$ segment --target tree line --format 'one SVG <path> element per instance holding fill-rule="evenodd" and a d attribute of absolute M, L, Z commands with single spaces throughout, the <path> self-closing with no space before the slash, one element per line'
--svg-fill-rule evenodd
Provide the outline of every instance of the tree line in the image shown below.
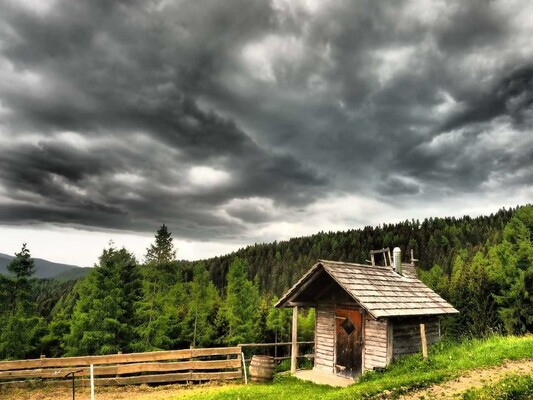
<path fill-rule="evenodd" d="M 104 250 L 88 276 L 76 282 L 62 282 L 32 279 L 34 268 L 30 253 L 25 244 L 8 267 L 11 276 L 0 276 L 0 360 L 46 356 L 68 356 L 215 346 L 252 342 L 285 341 L 289 339 L 291 311 L 273 308 L 279 296 L 320 258 L 365 263 L 370 249 L 401 246 L 407 262 L 412 248 L 417 258 L 421 279 L 453 304 L 462 313 L 444 321 L 444 333 L 450 336 L 480 336 L 491 332 L 522 333 L 533 331 L 533 206 L 525 206 L 475 218 L 430 218 L 420 222 L 415 220 L 341 232 L 332 232 L 267 244 L 257 244 L 228 255 L 197 262 L 177 261 L 171 233 L 165 225 L 160 227 L 141 264 L 126 248 L 116 248 L 112 243 Z M 301 340 L 313 340 L 314 309 L 299 314 L 299 334 Z"/>

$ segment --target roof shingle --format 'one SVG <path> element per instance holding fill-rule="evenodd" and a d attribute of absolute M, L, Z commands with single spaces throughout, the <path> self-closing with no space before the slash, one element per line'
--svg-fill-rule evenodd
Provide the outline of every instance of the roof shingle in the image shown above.
<path fill-rule="evenodd" d="M 312 280 L 314 274 L 322 269 L 334 279 L 349 295 L 375 318 L 385 317 L 402 316 L 437 315 L 459 313 L 456 309 L 418 279 L 405 272 L 402 276 L 389 267 L 383 267 L 349 263 L 324 260 L 319 260 L 275 305 L 282 308 L 304 283 Z"/>

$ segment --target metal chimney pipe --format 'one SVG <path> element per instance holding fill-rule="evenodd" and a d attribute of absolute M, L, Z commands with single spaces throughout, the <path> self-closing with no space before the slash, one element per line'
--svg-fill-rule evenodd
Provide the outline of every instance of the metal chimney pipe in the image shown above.
<path fill-rule="evenodd" d="M 395 247 L 393 250 L 393 268 L 397 273 L 402 274 L 401 252 L 401 250 L 399 247 Z"/>

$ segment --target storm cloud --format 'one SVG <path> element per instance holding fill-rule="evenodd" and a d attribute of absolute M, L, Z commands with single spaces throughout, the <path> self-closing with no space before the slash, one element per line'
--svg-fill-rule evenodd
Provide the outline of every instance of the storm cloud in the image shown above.
<path fill-rule="evenodd" d="M 370 222 L 360 215 L 370 203 L 399 208 L 469 196 L 512 192 L 533 184 L 533 8 L 528 3 L 495 1 L 346 1 L 342 0 L 112 1 L 53 0 L 38 2 L 1 1 L 0 7 L 0 225 L 52 224 L 85 228 L 153 232 L 161 222 L 167 223 L 178 238 L 194 240 L 259 240 L 275 237 L 283 225 L 335 214 L 328 204 L 343 204 L 336 218 L 363 224 Z"/>

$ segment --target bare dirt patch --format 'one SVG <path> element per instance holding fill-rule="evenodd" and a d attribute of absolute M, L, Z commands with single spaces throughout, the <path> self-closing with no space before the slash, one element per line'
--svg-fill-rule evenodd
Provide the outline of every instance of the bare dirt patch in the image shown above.
<path fill-rule="evenodd" d="M 402 400 L 443 399 L 454 399 L 466 390 L 496 383 L 502 379 L 507 375 L 512 374 L 533 374 L 533 359 L 528 360 L 512 361 L 508 361 L 502 365 L 495 367 L 480 369 L 475 369 L 468 372 L 453 380 L 432 386 L 426 389 L 405 395 L 400 398 Z"/>
<path fill-rule="evenodd" d="M 146 385 L 121 387 L 97 387 L 95 390 L 95 400 L 167 400 L 186 399 L 192 395 L 198 396 L 218 391 L 226 390 L 237 385 L 235 384 L 223 384 L 212 383 L 208 384 L 183 385 L 182 384 L 159 386 L 154 387 Z M 15 389 L 0 395 L 1 400 L 72 400 L 72 389 L 68 388 L 55 388 L 49 387 L 40 389 Z M 82 388 L 76 388 L 76 400 L 90 400 L 90 390 L 87 386 Z"/>

